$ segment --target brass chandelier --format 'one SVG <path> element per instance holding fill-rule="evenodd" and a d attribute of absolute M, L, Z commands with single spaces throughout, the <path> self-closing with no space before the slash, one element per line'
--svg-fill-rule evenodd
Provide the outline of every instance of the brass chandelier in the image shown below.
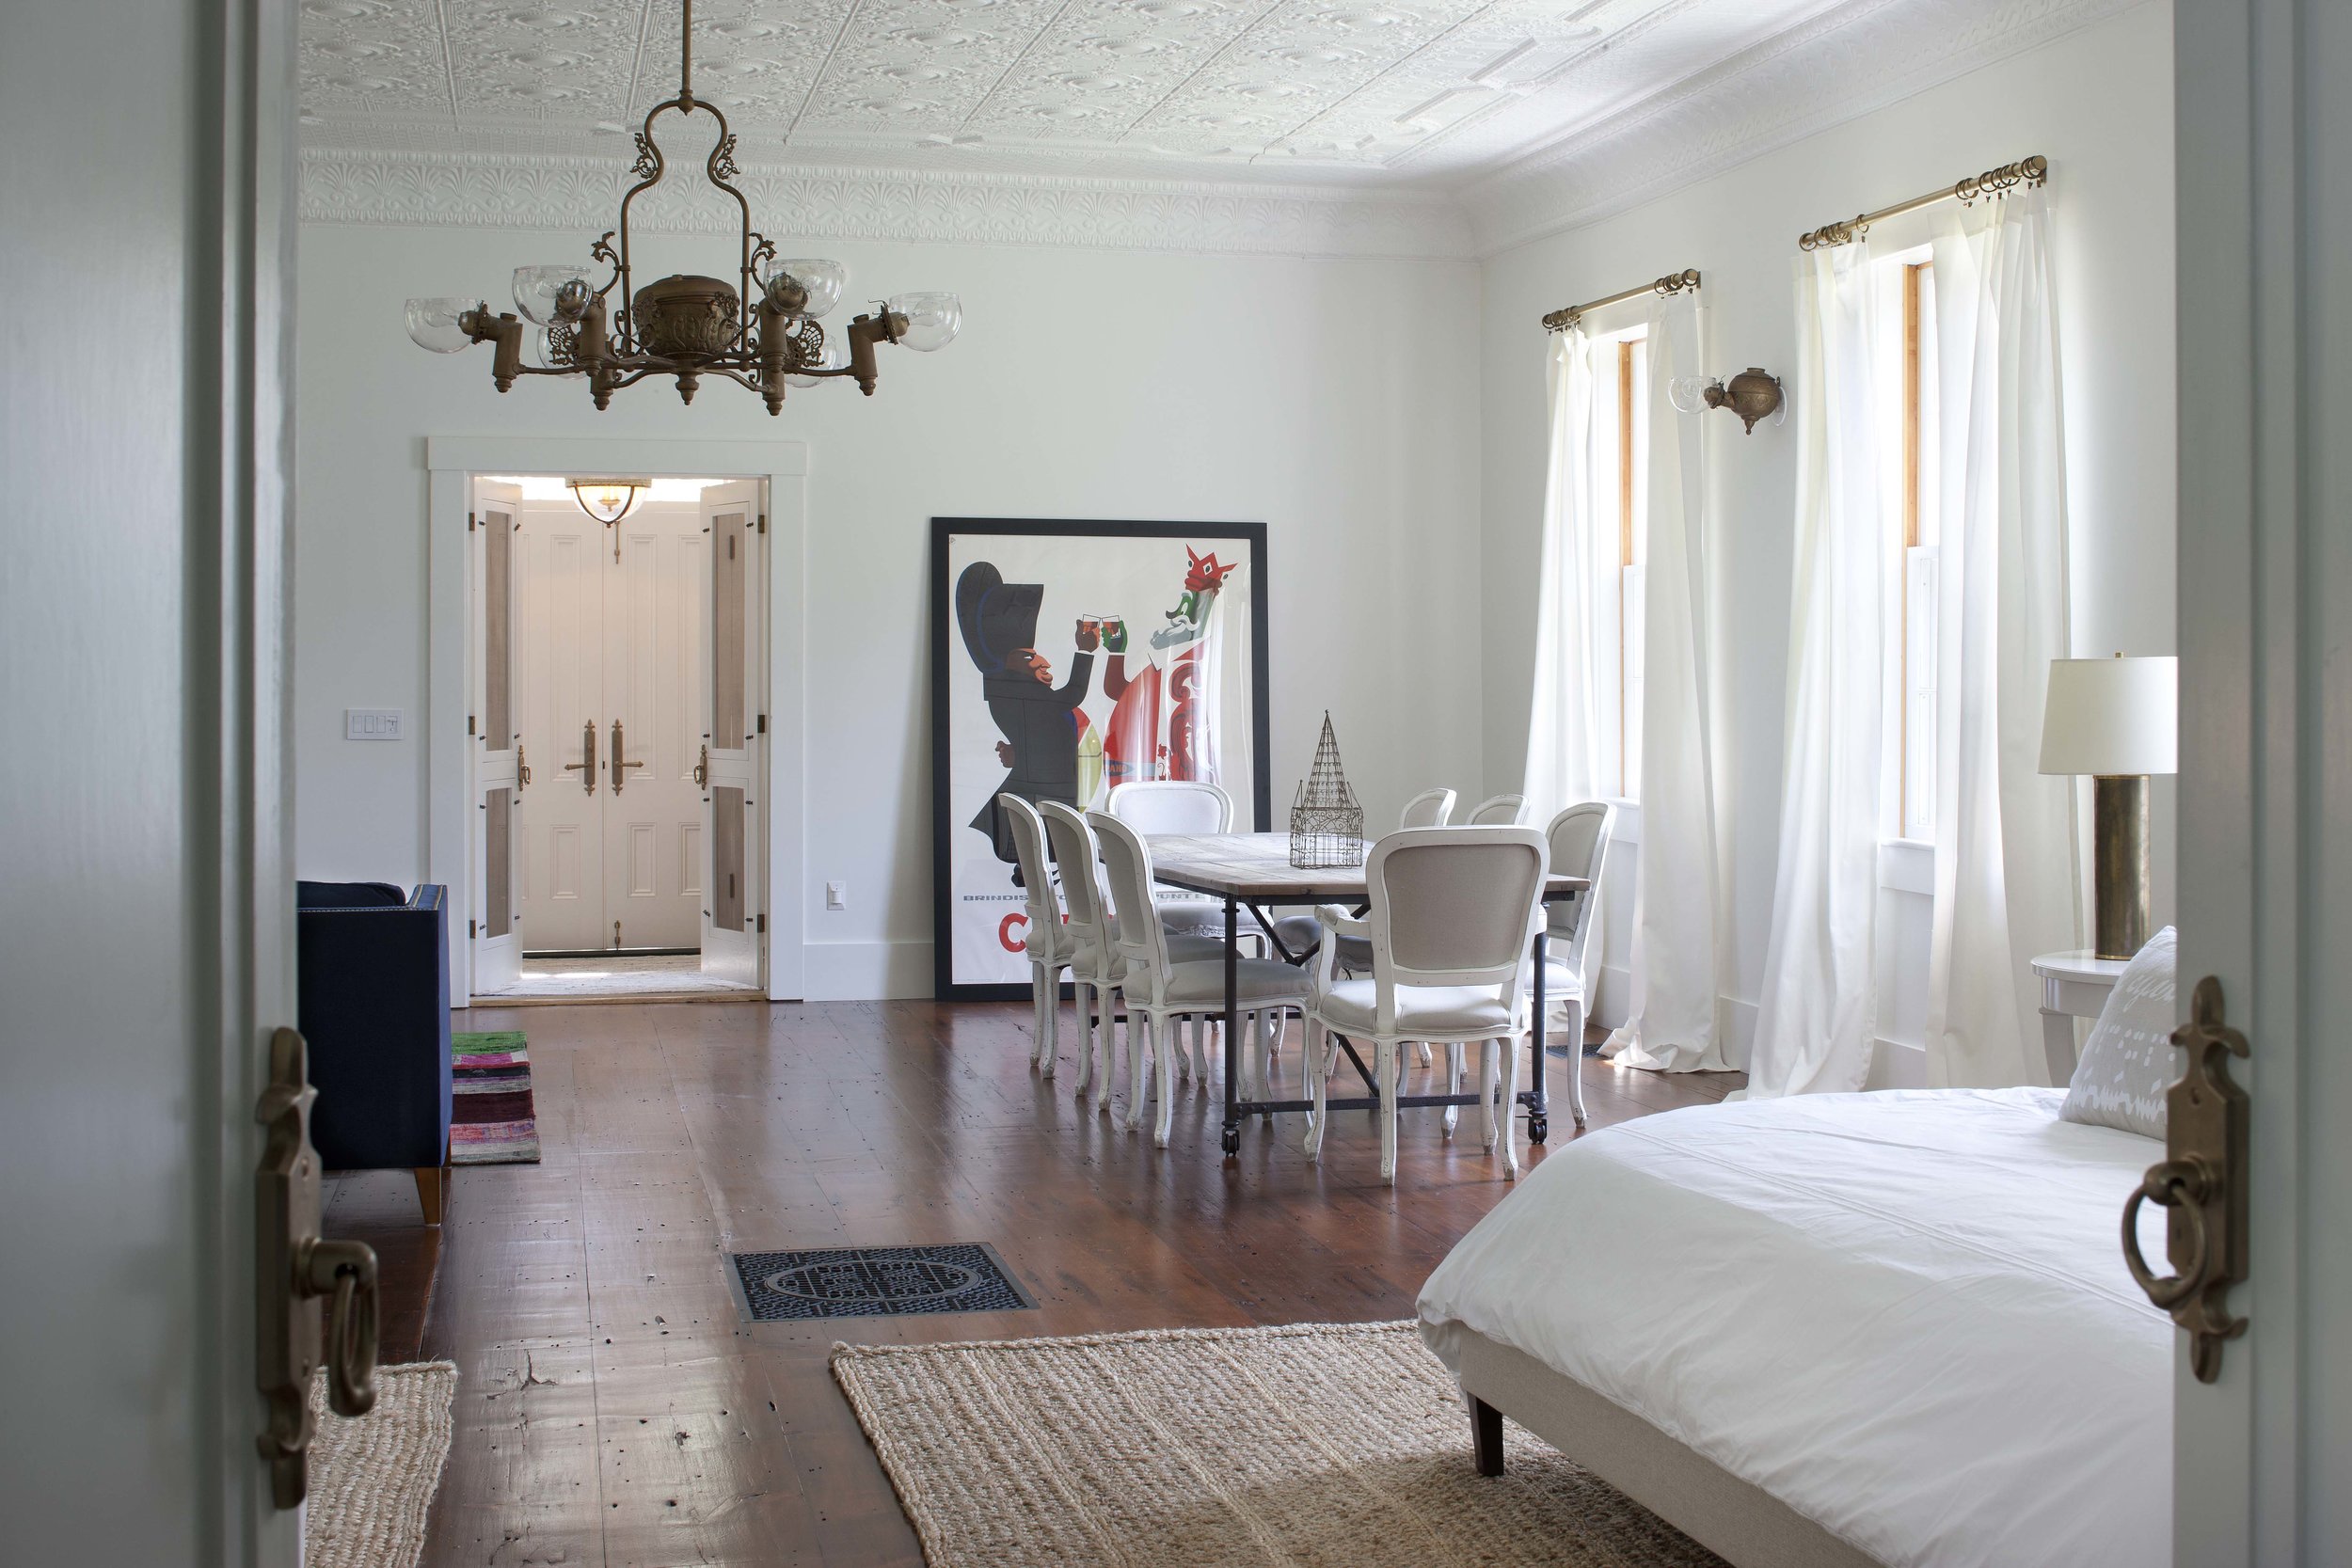
<path fill-rule="evenodd" d="M 515 303 L 531 325 L 531 362 L 526 363 L 526 322 L 465 296 L 408 299 L 408 334 L 421 348 L 451 354 L 483 341 L 493 344 L 492 380 L 501 394 L 521 375 L 586 376 L 596 408 L 608 408 L 613 392 L 652 376 L 673 376 L 682 400 L 691 404 L 704 374 L 722 375 L 761 394 L 771 415 L 780 414 L 787 386 L 813 387 L 829 378 L 850 377 L 870 396 L 877 379 L 875 349 L 885 342 L 930 352 L 953 341 L 961 324 L 961 301 L 951 293 L 912 293 L 890 297 L 875 313 L 856 315 L 845 330 L 846 356 L 819 324 L 846 289 L 847 270 L 837 261 L 815 258 L 777 260 L 775 244 L 751 228 L 749 202 L 734 183 L 736 137 L 717 106 L 695 98 L 691 85 L 691 0 L 683 0 L 680 91 L 650 110 L 636 135 L 635 182 L 622 198 L 617 227 L 590 246 L 591 259 L 612 268 L 601 287 L 593 286 L 592 267 L 567 264 L 518 266 L 512 277 Z M 630 208 L 638 196 L 661 182 L 667 164 L 652 135 L 655 120 L 670 110 L 685 117 L 706 111 L 718 120 L 719 137 L 705 165 L 708 182 L 733 198 L 739 212 L 739 287 L 710 276 L 675 275 L 633 290 L 630 264 Z"/>

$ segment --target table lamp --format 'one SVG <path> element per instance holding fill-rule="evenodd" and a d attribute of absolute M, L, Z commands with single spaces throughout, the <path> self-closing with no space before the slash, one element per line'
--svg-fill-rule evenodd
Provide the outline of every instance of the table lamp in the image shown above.
<path fill-rule="evenodd" d="M 2094 776 L 2094 951 L 2100 958 L 2129 959 L 2150 936 L 2149 775 L 2177 771 L 2177 658 L 2169 656 L 2123 657 L 2120 653 L 2112 658 L 2055 659 L 2050 665 L 2039 767 L 2040 773 Z"/>

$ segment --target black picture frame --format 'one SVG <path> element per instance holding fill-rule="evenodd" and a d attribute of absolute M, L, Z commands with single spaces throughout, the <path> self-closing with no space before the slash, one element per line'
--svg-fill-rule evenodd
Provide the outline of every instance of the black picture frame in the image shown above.
<path fill-rule="evenodd" d="M 961 644 L 949 576 L 951 540 L 976 535 L 1043 538 L 1182 539 L 1190 543 L 1234 543 L 1248 547 L 1251 701 L 1249 777 L 1247 794 L 1253 832 L 1269 832 L 1271 819 L 1270 736 L 1270 639 L 1266 526 L 1261 522 L 1205 522 L 949 517 L 931 518 L 930 582 L 931 752 L 932 772 L 934 995 L 943 1001 L 1021 1000 L 1031 994 L 1027 983 L 958 983 L 954 977 L 953 891 L 955 835 L 960 828 L 951 789 L 951 662 Z"/>

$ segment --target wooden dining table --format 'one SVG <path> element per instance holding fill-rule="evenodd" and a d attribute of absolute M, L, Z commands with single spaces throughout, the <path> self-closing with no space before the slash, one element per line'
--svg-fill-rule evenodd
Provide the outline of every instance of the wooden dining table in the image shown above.
<path fill-rule="evenodd" d="M 1369 898 L 1363 865 L 1318 868 L 1296 867 L 1290 863 L 1290 835 L 1281 832 L 1205 835 L 1153 834 L 1147 837 L 1157 882 L 1220 898 L 1224 916 L 1224 1118 L 1221 1148 L 1228 1158 L 1238 1155 L 1241 1120 L 1247 1115 L 1311 1110 L 1311 1100 L 1245 1101 L 1240 1098 L 1237 968 L 1243 909 L 1248 911 L 1275 955 L 1295 963 L 1306 956 L 1286 951 L 1276 935 L 1270 908 L 1330 903 L 1362 906 Z M 1537 922 L 1533 945 L 1532 1085 L 1517 1098 L 1529 1111 L 1529 1141 L 1542 1145 L 1549 1135 L 1546 1082 L 1545 967 L 1548 922 Z M 1333 1035 L 1369 1091 L 1364 1097 L 1326 1099 L 1330 1109 L 1377 1108 L 1377 1082 L 1349 1039 Z M 1574 901 L 1590 890 L 1586 878 L 1555 873 L 1548 879 L 1542 898 L 1545 903 Z M 1399 1107 L 1477 1105 L 1478 1094 L 1400 1095 Z"/>

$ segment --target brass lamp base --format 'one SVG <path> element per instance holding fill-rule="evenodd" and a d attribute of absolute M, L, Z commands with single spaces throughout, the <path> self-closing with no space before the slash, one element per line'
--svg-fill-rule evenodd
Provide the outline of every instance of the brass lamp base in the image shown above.
<path fill-rule="evenodd" d="M 2094 778 L 2094 949 L 2098 958 L 2129 959 L 2145 944 L 2150 935 L 2151 880 L 2149 855 L 2149 780 L 2147 776 L 2102 776 Z"/>

